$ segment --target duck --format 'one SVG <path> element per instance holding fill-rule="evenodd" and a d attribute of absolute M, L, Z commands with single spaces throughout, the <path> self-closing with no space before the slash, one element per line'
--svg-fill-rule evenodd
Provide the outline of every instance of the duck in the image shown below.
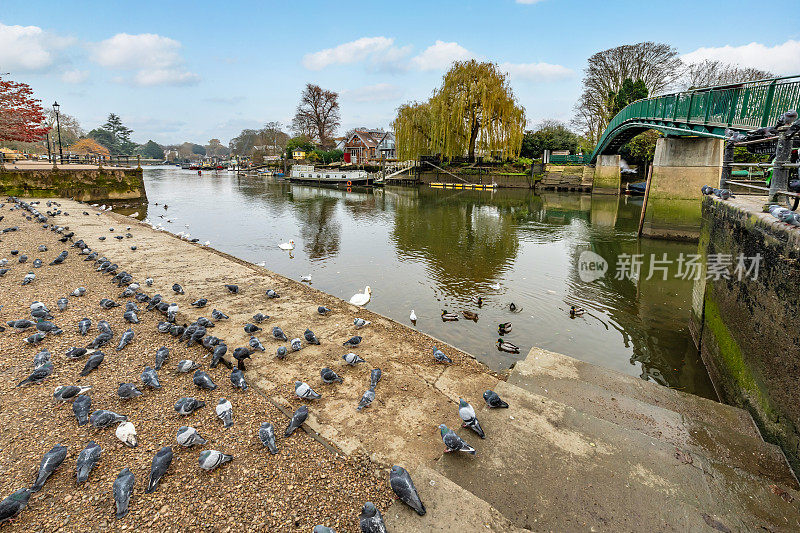
<path fill-rule="evenodd" d="M 410 321 L 415 324 L 416 324 L 417 319 L 417 315 L 416 315 L 414 310 L 412 309 L 410 313 Z"/>
<path fill-rule="evenodd" d="M 358 306 L 363 306 L 367 304 L 370 300 L 371 296 L 371 288 L 366 285 L 364 293 L 357 293 L 350 298 L 349 303 Z"/>
<path fill-rule="evenodd" d="M 491 285 L 490 284 L 490 288 L 496 291 L 499 291 L 501 287 L 499 282 Z"/>
<path fill-rule="evenodd" d="M 294 247 L 295 241 L 291 240 L 287 243 L 281 243 L 279 246 L 280 249 L 285 250 L 293 250 L 295 246 Z"/>
<path fill-rule="evenodd" d="M 483 298 L 480 296 L 476 296 L 478 297 L 473 297 L 472 300 L 479 308 L 481 308 L 483 303 Z"/>
<path fill-rule="evenodd" d="M 520 353 L 519 347 L 512 343 L 505 341 L 501 338 L 498 338 L 497 342 L 497 346 L 498 350 L 514 354 Z"/>
<path fill-rule="evenodd" d="M 445 321 L 457 321 L 459 320 L 458 316 L 454 313 L 450 313 L 445 309 L 443 309 L 441 315 L 442 320 Z"/>
<path fill-rule="evenodd" d="M 570 308 L 570 317 L 573 318 L 581 316 L 586 312 L 583 308 L 573 305 Z"/>
<path fill-rule="evenodd" d="M 500 323 L 498 326 L 498 331 L 500 335 L 503 335 L 508 333 L 512 331 L 512 325 L 511 321 L 506 323 Z"/>
<path fill-rule="evenodd" d="M 466 319 L 476 321 L 478 320 L 478 314 L 467 310 L 462 310 L 462 314 Z"/>
<path fill-rule="evenodd" d="M 512 302 L 509 304 L 509 308 L 511 312 L 517 313 L 522 311 L 522 308 L 518 308 L 515 303 Z"/>

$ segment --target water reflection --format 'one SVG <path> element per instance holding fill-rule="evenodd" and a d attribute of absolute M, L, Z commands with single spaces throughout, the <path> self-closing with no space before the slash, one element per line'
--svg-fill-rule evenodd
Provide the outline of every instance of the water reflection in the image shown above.
<path fill-rule="evenodd" d="M 164 213 L 151 203 L 169 203 L 169 231 L 186 231 L 222 250 L 252 262 L 265 262 L 268 268 L 295 279 L 311 273 L 317 288 L 346 299 L 368 283 L 374 291 L 370 309 L 407 323 L 411 308 L 418 314 L 417 328 L 462 348 L 496 369 L 506 368 L 536 345 L 684 390 L 713 397 L 712 389 L 687 330 L 691 282 L 671 276 L 668 280 L 616 278 L 614 271 L 618 258 L 626 254 L 666 254 L 695 253 L 695 245 L 636 239 L 640 208 L 634 199 L 573 194 L 535 194 L 520 190 L 476 191 L 394 188 L 346 191 L 303 186 L 223 173 L 200 177 L 177 169 L 147 170 L 145 174 L 150 216 Z M 576 263 L 583 250 L 591 250 L 609 261 L 607 276 L 589 283 L 581 280 Z M 522 348 L 521 356 L 496 351 L 497 323 L 510 321 L 515 324 L 509 339 Z M 479 312 L 479 321 L 442 322 L 439 317 L 442 308 L 452 311 L 467 309 Z M 276 245 L 291 238 L 297 242 L 293 257 L 279 250 Z M 579 319 L 569 319 L 568 310 L 572 304 L 584 307 L 588 313 Z M 478 310 L 471 300 L 480 294 L 486 303 Z M 510 301 L 523 309 L 511 314 Z"/>

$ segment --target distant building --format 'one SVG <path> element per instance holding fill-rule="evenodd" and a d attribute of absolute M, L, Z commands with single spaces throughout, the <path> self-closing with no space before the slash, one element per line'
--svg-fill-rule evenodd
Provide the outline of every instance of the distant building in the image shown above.
<path fill-rule="evenodd" d="M 395 138 L 393 133 L 379 130 L 355 130 L 344 143 L 343 151 L 345 161 L 356 164 L 379 163 L 381 158 L 390 159 L 396 159 L 396 151 Z"/>
<path fill-rule="evenodd" d="M 294 149 L 292 153 L 292 158 L 296 160 L 301 160 L 306 158 L 306 151 L 299 149 Z"/>

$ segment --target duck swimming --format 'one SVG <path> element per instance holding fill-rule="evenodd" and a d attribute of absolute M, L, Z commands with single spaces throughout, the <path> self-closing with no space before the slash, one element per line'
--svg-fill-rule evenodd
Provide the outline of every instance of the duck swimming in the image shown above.
<path fill-rule="evenodd" d="M 283 243 L 279 244 L 279 248 L 283 250 L 293 250 L 294 248 L 294 244 L 295 244 L 293 240 L 291 240 L 287 243 Z"/>
<path fill-rule="evenodd" d="M 516 303 L 511 302 L 509 305 L 509 308 L 511 312 L 513 312 L 517 313 L 522 311 L 522 308 L 518 308 L 515 304 Z"/>
<path fill-rule="evenodd" d="M 570 317 L 573 318 L 581 316 L 586 312 L 583 308 L 573 305 L 570 308 Z"/>
<path fill-rule="evenodd" d="M 441 315 L 442 320 L 445 321 L 457 321 L 459 320 L 458 316 L 454 313 L 449 313 L 447 310 L 443 309 Z"/>
<path fill-rule="evenodd" d="M 466 319 L 476 321 L 477 323 L 478 318 L 478 314 L 467 310 L 462 310 L 462 314 Z"/>
<path fill-rule="evenodd" d="M 498 338 L 497 342 L 497 346 L 498 350 L 514 354 L 520 353 L 519 347 L 512 343 L 505 341 L 501 338 Z"/>
<path fill-rule="evenodd" d="M 498 329 L 499 334 L 502 335 L 506 334 L 512 331 L 512 324 L 513 323 L 509 322 L 507 323 L 503 323 L 499 324 Z"/>
<path fill-rule="evenodd" d="M 481 308 L 483 303 L 483 298 L 480 296 L 476 296 L 478 297 L 473 297 L 472 300 L 479 308 Z"/>

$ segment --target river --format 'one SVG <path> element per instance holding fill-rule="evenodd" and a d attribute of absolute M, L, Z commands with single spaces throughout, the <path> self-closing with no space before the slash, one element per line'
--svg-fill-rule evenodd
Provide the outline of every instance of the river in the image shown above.
<path fill-rule="evenodd" d="M 270 178 L 238 176 L 228 172 L 191 172 L 172 167 L 145 169 L 144 178 L 149 204 L 143 207 L 149 220 L 172 232 L 186 232 L 217 249 L 297 280 L 310 274 L 313 287 L 347 300 L 368 285 L 373 289 L 369 309 L 411 326 L 409 315 L 413 308 L 418 318 L 416 328 L 463 349 L 496 370 L 506 369 L 535 345 L 704 397 L 716 398 L 708 376 L 688 331 L 692 281 L 681 276 L 678 258 L 697 254 L 697 244 L 636 239 L 642 198 L 500 189 L 494 192 L 392 187 L 352 191 L 302 186 Z M 608 271 L 600 279 L 582 281 L 578 261 L 589 250 L 608 261 Z M 503 338 L 521 347 L 519 356 L 497 350 L 498 323 L 513 322 L 513 330 Z M 464 309 L 479 313 L 478 321 L 442 322 L 442 309 L 457 313 Z M 656 268 L 650 280 L 650 258 L 673 261 L 664 272 Z M 635 263 L 639 253 L 644 262 L 638 277 L 622 266 Z M 573 319 L 568 312 L 572 304 L 584 308 L 585 315 Z M 279 243 L 295 240 L 295 249 L 291 254 L 278 248 Z M 479 309 L 472 299 L 481 296 L 484 304 Z M 519 312 L 510 312 L 512 301 Z"/>

